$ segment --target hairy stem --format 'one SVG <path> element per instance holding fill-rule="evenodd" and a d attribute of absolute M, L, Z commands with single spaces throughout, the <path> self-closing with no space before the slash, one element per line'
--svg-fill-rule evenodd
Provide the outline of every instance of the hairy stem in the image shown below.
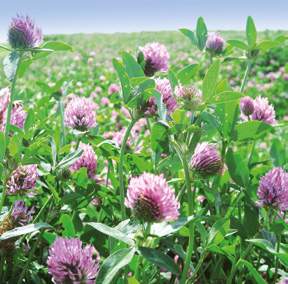
<path fill-rule="evenodd" d="M 63 101 L 61 100 L 59 100 L 58 104 L 60 116 L 62 132 L 61 139 L 60 138 L 61 143 L 61 147 L 65 146 L 66 144 L 65 126 L 64 121 L 64 114 Z"/>
<path fill-rule="evenodd" d="M 249 73 L 251 68 L 252 63 L 252 59 L 250 59 L 249 58 L 248 63 L 245 73 L 243 81 L 241 85 L 240 92 L 243 92 L 248 76 Z"/>
<path fill-rule="evenodd" d="M 45 230 L 43 229 L 42 229 L 37 238 L 33 246 L 31 252 L 30 250 L 29 256 L 27 262 L 26 262 L 19 279 L 17 283 L 18 284 L 24 283 L 23 282 L 23 280 L 25 276 L 27 270 L 31 262 L 36 250 L 40 240 L 43 235 Z"/>
<path fill-rule="evenodd" d="M 189 240 L 187 252 L 184 266 L 182 276 L 180 282 L 180 284 L 184 284 L 187 278 L 188 272 L 190 265 L 192 255 L 194 246 L 194 234 L 195 224 L 193 223 L 189 225 Z M 194 214 L 195 201 L 193 197 L 195 196 L 195 189 L 193 193 L 192 193 L 191 189 L 191 185 L 188 167 L 187 159 L 188 158 L 184 157 L 182 159 L 186 184 L 188 200 L 188 208 L 189 216 L 195 215 Z"/>
<path fill-rule="evenodd" d="M 124 199 L 125 194 L 124 189 L 123 170 L 124 156 L 126 148 L 126 143 L 129 136 L 132 128 L 136 122 L 137 121 L 132 119 L 127 129 L 124 137 L 122 143 L 120 152 L 119 163 L 119 182 L 120 196 L 121 214 L 122 220 L 125 220 L 126 216 L 125 210 Z"/>

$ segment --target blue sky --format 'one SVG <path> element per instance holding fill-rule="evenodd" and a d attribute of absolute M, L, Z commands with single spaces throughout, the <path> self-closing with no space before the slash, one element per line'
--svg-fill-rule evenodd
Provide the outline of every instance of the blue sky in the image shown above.
<path fill-rule="evenodd" d="M 7 30 L 12 18 L 18 13 L 24 15 L 29 14 L 32 19 L 35 19 L 37 26 L 41 27 L 44 34 L 53 34 L 62 33 L 66 34 L 77 33 L 87 33 L 100 32 L 104 33 L 165 30 L 176 30 L 180 28 L 188 28 L 194 30 L 199 16 L 203 17 L 209 30 L 244 30 L 246 25 L 247 16 L 251 15 L 254 20 L 257 30 L 263 30 L 267 29 L 276 30 L 280 29 L 288 31 L 288 20 L 287 16 L 288 6 L 288 0 L 240 0 L 236 1 L 232 0 L 160 0 L 145 0 L 141 1 L 135 0 L 105 0 L 101 1 L 95 0 L 79 0 L 81 1 L 67 0 L 10 0 L 1 3 L 0 31 L 0 42 L 5 42 L 7 37 Z"/>

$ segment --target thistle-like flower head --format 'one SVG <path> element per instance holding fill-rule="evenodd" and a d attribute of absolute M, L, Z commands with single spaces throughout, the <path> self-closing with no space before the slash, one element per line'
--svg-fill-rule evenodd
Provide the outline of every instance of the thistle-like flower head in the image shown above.
<path fill-rule="evenodd" d="M 288 173 L 284 171 L 281 167 L 277 167 L 272 169 L 267 173 L 260 179 L 260 184 L 258 188 L 257 195 L 260 200 L 255 203 L 260 207 L 268 207 L 272 208 L 276 210 L 287 211 L 288 209 Z"/>
<path fill-rule="evenodd" d="M 34 206 L 31 208 L 29 212 L 27 212 L 28 209 L 24 201 L 22 203 L 21 200 L 15 200 L 14 206 L 10 215 L 13 219 L 15 224 L 22 226 L 24 226 L 28 224 L 34 218 L 30 215 L 34 213 Z"/>
<path fill-rule="evenodd" d="M 37 164 L 32 164 L 28 165 L 19 165 L 15 171 L 13 171 L 12 175 L 8 181 L 7 182 L 7 194 L 13 196 L 19 195 L 22 196 L 27 195 L 25 196 L 31 197 L 35 196 L 37 192 L 36 187 L 38 175 L 37 168 Z"/>
<path fill-rule="evenodd" d="M 65 109 L 64 116 L 65 124 L 67 127 L 75 129 L 81 131 L 86 131 L 97 126 L 96 119 L 96 114 L 93 107 L 91 100 L 89 98 L 81 97 L 75 97 L 68 103 Z"/>
<path fill-rule="evenodd" d="M 275 116 L 275 111 L 273 105 L 269 105 L 269 102 L 267 98 L 263 98 L 260 96 L 258 96 L 254 101 L 254 111 L 252 115 L 252 120 L 264 121 L 265 122 L 271 125 L 273 125 L 276 123 Z"/>
<path fill-rule="evenodd" d="M 197 89 L 193 86 L 182 86 L 180 83 L 178 88 L 178 86 L 176 86 L 175 91 L 176 98 L 180 100 L 180 104 L 182 105 L 184 109 L 191 111 L 192 110 L 196 111 L 199 107 L 202 101 L 202 93 Z"/>
<path fill-rule="evenodd" d="M 96 156 L 93 148 L 88 144 L 87 144 L 80 142 L 79 145 L 78 149 L 83 149 L 83 153 L 82 154 L 74 163 L 71 167 L 72 170 L 76 171 L 83 167 L 85 167 L 87 170 L 87 175 L 89 179 L 95 179 L 95 173 L 97 169 L 97 156 Z"/>
<path fill-rule="evenodd" d="M 218 56 L 222 54 L 224 50 L 225 40 L 220 36 L 218 32 L 209 32 L 207 35 L 206 48 L 205 48 L 210 57 Z"/>
<path fill-rule="evenodd" d="M 149 77 L 154 76 L 155 72 L 167 73 L 167 72 L 169 68 L 169 60 L 170 56 L 165 46 L 165 45 L 157 43 L 159 42 L 154 42 L 152 43 L 148 43 L 143 47 L 139 47 L 139 50 L 142 51 L 146 62 L 144 71 L 145 75 Z"/>
<path fill-rule="evenodd" d="M 69 239 L 61 237 L 57 237 L 54 242 L 51 246 L 49 252 L 47 263 L 50 267 L 48 273 L 53 276 L 54 280 L 57 284 L 68 283 L 83 283 L 93 283 L 96 281 L 88 281 L 91 280 L 95 280 L 98 273 L 99 265 L 98 261 L 95 259 L 93 259 L 93 253 L 95 252 L 95 248 L 87 245 L 82 249 L 82 241 L 78 239 L 72 238 Z"/>
<path fill-rule="evenodd" d="M 209 143 L 207 142 L 201 142 L 203 143 L 198 143 L 195 149 L 194 153 L 190 162 L 189 163 L 190 168 L 198 174 L 203 178 L 205 179 L 211 177 L 215 175 L 220 171 L 222 163 L 221 158 L 217 150 L 213 145 L 209 145 Z"/>
<path fill-rule="evenodd" d="M 253 114 L 254 112 L 254 101 L 251 97 L 247 96 L 245 97 L 240 99 L 240 107 L 242 112 L 245 116 L 249 116 Z"/>
<path fill-rule="evenodd" d="M 125 200 L 125 205 L 132 209 L 132 213 L 134 218 L 141 221 L 147 222 L 151 222 L 172 221 L 177 219 L 180 214 L 177 210 L 180 208 L 180 204 L 175 196 L 174 190 L 172 186 L 168 186 L 168 184 L 163 174 L 159 175 L 160 176 L 144 172 L 143 174 L 138 177 L 131 178 L 128 186 L 127 193 L 127 197 Z"/>
<path fill-rule="evenodd" d="M 26 17 L 17 15 L 17 17 L 13 18 L 12 17 L 12 22 L 9 28 L 8 35 L 8 41 L 12 48 L 13 49 L 27 49 L 31 48 L 36 47 L 42 44 L 43 40 L 42 30 L 40 28 L 36 27 L 34 21 L 30 19 L 31 18 L 27 15 Z"/>

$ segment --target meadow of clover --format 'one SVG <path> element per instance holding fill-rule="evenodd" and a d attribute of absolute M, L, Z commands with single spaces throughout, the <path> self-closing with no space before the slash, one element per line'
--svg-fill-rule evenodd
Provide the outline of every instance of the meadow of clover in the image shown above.
<path fill-rule="evenodd" d="M 271 31 L 257 32 L 253 19 L 249 15 L 242 32 L 225 31 L 215 32 L 212 27 L 207 27 L 202 17 L 177 31 L 122 34 L 98 34 L 46 35 L 29 16 L 17 16 L 7 26 L 7 42 L 0 45 L 1 70 L 0 77 L 0 283 L 97 283 L 137 284 L 178 283 L 288 283 L 288 172 L 286 143 L 288 139 L 288 34 L 284 31 Z"/>

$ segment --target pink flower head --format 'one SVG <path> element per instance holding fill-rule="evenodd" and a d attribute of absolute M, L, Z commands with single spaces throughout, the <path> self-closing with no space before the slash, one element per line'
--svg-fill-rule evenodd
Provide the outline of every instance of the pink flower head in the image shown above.
<path fill-rule="evenodd" d="M 215 175 L 220 171 L 222 163 L 221 158 L 218 152 L 214 146 L 209 144 L 208 142 L 204 142 L 202 143 L 198 143 L 196 147 L 193 155 L 191 160 L 189 164 L 190 168 L 198 174 L 203 178 L 205 179 L 211 177 Z"/>
<path fill-rule="evenodd" d="M 133 138 L 133 139 L 129 136 L 126 143 L 126 150 L 128 150 L 132 151 L 133 147 L 134 144 L 136 144 L 136 146 L 133 151 L 135 153 L 140 153 L 143 147 L 143 140 L 138 143 L 138 135 L 136 131 L 132 127 L 131 134 Z M 127 128 L 128 127 L 123 127 L 121 130 L 121 131 L 114 133 L 114 135 L 112 139 L 119 148 L 123 147 L 122 146 L 123 141 Z M 133 142 L 134 140 L 134 143 Z"/>
<path fill-rule="evenodd" d="M 267 173 L 260 179 L 260 184 L 258 188 L 257 195 L 259 199 L 256 203 L 257 206 L 262 207 L 270 207 L 277 210 L 284 211 L 288 210 L 288 173 L 284 171 L 281 167 L 277 167 L 272 169 Z"/>
<path fill-rule="evenodd" d="M 261 96 L 258 96 L 254 101 L 254 112 L 252 115 L 252 120 L 264 121 L 265 122 L 271 125 L 275 124 L 276 122 L 275 117 L 275 113 L 273 105 L 269 105 L 269 102 L 267 98 L 261 98 Z"/>
<path fill-rule="evenodd" d="M 101 105 L 102 107 L 106 105 L 109 105 L 110 101 L 109 98 L 105 97 L 102 97 L 101 101 Z"/>
<path fill-rule="evenodd" d="M 145 75 L 149 77 L 154 76 L 155 72 L 167 73 L 167 72 L 169 68 L 169 60 L 170 56 L 165 46 L 165 45 L 157 43 L 159 42 L 154 42 L 152 43 L 148 43 L 143 47 L 139 47 L 139 49 L 143 54 L 146 62 L 144 71 Z"/>
<path fill-rule="evenodd" d="M 68 103 L 65 109 L 64 115 L 65 125 L 66 126 L 70 128 L 76 129 L 80 131 L 86 131 L 97 126 L 96 119 L 96 114 L 91 104 L 91 100 L 89 98 L 81 97 L 75 97 Z"/>
<path fill-rule="evenodd" d="M 118 86 L 114 83 L 113 83 L 111 84 L 110 85 L 108 90 L 108 94 L 110 95 L 116 92 L 122 88 Z"/>
<path fill-rule="evenodd" d="M 87 175 L 89 179 L 95 179 L 95 173 L 97 169 L 97 157 L 92 147 L 88 144 L 87 144 L 80 142 L 79 145 L 78 149 L 83 149 L 83 153 L 82 154 L 71 167 L 72 170 L 77 171 L 81 168 L 84 167 L 87 169 Z"/>
<path fill-rule="evenodd" d="M 36 27 L 34 21 L 32 21 L 28 15 L 26 17 L 22 16 L 19 16 L 17 13 L 17 17 L 13 18 L 12 17 L 12 22 L 9 28 L 8 35 L 8 41 L 12 48 L 15 49 L 27 49 L 36 47 L 42 44 L 43 40 L 42 30 L 41 29 Z"/>
<path fill-rule="evenodd" d="M 218 32 L 209 32 L 207 35 L 206 48 L 205 48 L 210 57 L 218 56 L 222 54 L 224 50 L 224 48 L 225 40 L 220 36 Z"/>
<path fill-rule="evenodd" d="M 38 175 L 37 168 L 37 164 L 31 164 L 29 165 L 21 165 L 14 171 L 13 172 L 10 178 L 7 182 L 7 189 L 6 193 L 9 195 L 14 196 L 18 195 L 22 196 L 25 195 L 29 197 L 31 197 L 35 196 L 37 192 L 36 187 Z"/>
<path fill-rule="evenodd" d="M 51 246 L 49 252 L 47 263 L 50 267 L 48 273 L 53 276 L 54 280 L 57 284 L 66 283 L 76 283 L 77 280 L 80 283 L 93 283 L 96 281 L 86 281 L 89 280 L 95 280 L 98 273 L 99 267 L 98 260 L 92 258 L 95 251 L 95 248 L 87 244 L 83 249 L 82 246 L 82 241 L 71 237 L 70 239 L 61 237 L 56 237 L 55 241 Z"/>
<path fill-rule="evenodd" d="M 155 81 L 156 85 L 155 89 L 161 93 L 163 97 L 163 102 L 166 106 L 167 114 L 171 114 L 175 111 L 174 110 L 180 107 L 180 105 L 177 105 L 177 101 L 175 100 L 169 80 L 165 78 L 161 79 L 162 78 L 156 78 Z M 157 110 L 157 103 L 155 98 L 154 97 L 150 97 L 148 101 L 143 104 L 140 108 L 141 112 L 145 115 L 151 117 L 152 117 L 156 116 Z"/>
<path fill-rule="evenodd" d="M 175 89 L 175 93 L 176 97 L 180 100 L 180 104 L 184 107 L 183 108 L 189 111 L 193 110 L 196 111 L 199 107 L 202 101 L 202 93 L 197 89 L 193 86 L 182 86 L 180 82 L 179 87 L 177 85 Z"/>
<path fill-rule="evenodd" d="M 90 54 L 91 57 L 95 57 L 96 55 L 97 54 L 93 51 L 91 51 Z"/>
<path fill-rule="evenodd" d="M 244 115 L 249 116 L 253 114 L 254 110 L 254 100 L 248 96 L 245 97 L 240 99 L 240 105 L 239 103 L 242 112 Z"/>
<path fill-rule="evenodd" d="M 177 219 L 180 214 L 177 210 L 181 207 L 177 197 L 175 198 L 174 190 L 172 186 L 168 186 L 168 184 L 162 173 L 160 176 L 144 172 L 143 174 L 138 177 L 133 177 L 130 181 L 127 190 L 127 197 L 125 200 L 125 205 L 132 209 L 132 213 L 134 218 L 145 222 L 151 222 L 172 221 Z"/>
<path fill-rule="evenodd" d="M 23 200 L 22 204 L 20 198 L 19 200 L 15 200 L 14 205 L 14 206 L 10 215 L 13 219 L 15 223 L 21 226 L 24 226 L 28 224 L 34 218 L 30 215 L 34 213 L 34 206 L 31 208 L 29 212 L 27 212 L 27 208 L 28 209 L 24 201 Z"/>
<path fill-rule="evenodd" d="M 10 87 L 7 87 L 0 90 L 0 125 L 3 124 L 4 114 L 7 108 L 10 101 Z"/>

